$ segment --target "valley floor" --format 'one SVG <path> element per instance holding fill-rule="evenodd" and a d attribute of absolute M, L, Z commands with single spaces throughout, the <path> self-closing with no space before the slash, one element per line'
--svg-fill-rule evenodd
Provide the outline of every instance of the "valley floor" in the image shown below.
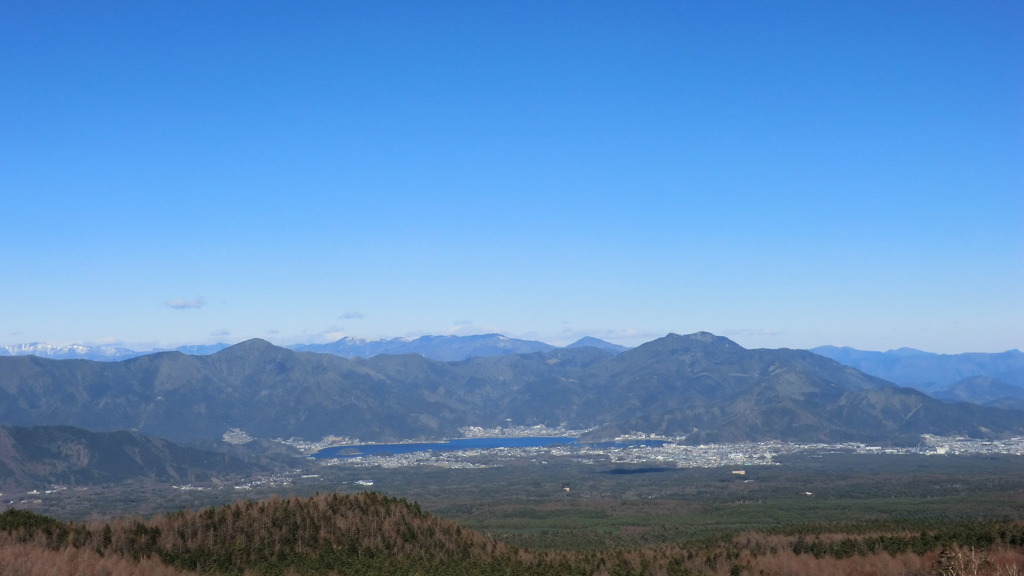
<path fill-rule="evenodd" d="M 588 459 L 551 453 L 539 458 L 482 456 L 478 468 L 351 466 L 330 466 L 314 460 L 296 459 L 297 468 L 279 474 L 194 485 L 170 485 L 141 481 L 109 486 L 59 487 L 4 499 L 15 506 L 63 520 L 91 523 L 94 538 L 104 522 L 124 527 L 128 539 L 150 533 L 132 517 L 160 527 L 159 513 L 268 498 L 336 493 L 357 495 L 367 490 L 417 503 L 417 507 L 473 533 L 474 570 L 527 574 L 634 575 L 812 575 L 961 574 L 1009 575 L 1024 567 L 1024 457 L 1004 454 L 945 455 L 860 453 L 826 450 L 778 454 L 771 466 L 680 467 L 655 460 L 629 462 L 603 454 Z M 70 548 L 12 549 L 18 538 L 0 549 L 0 575 L 79 574 L 55 569 L 77 561 L 116 567 L 110 574 L 173 574 L 176 569 L 211 574 L 235 574 L 216 568 L 220 552 L 161 552 L 165 565 L 144 560 L 157 552 L 128 557 L 134 562 Z M 329 574 L 300 566 L 325 566 L 313 550 L 308 560 L 296 551 L 262 560 L 283 570 L 294 561 L 299 574 Z M 456 574 L 466 566 L 455 556 L 438 565 L 411 557 L 406 560 L 432 574 Z M 387 571 L 403 563 L 378 566 L 366 558 L 350 566 Z M 145 546 L 157 546 L 163 535 Z"/>
<path fill-rule="evenodd" d="M 426 466 L 399 468 L 326 466 L 311 460 L 295 460 L 302 465 L 287 473 L 221 483 L 168 485 L 142 481 L 110 486 L 65 489 L 36 494 L 4 494 L 8 507 L 24 508 L 64 520 L 86 520 L 126 514 L 149 515 L 172 510 L 222 504 L 238 500 L 332 492 L 355 493 L 370 490 L 419 502 L 425 509 L 515 545 L 554 549 L 600 549 L 656 544 L 683 544 L 711 537 L 802 523 L 913 521 L 918 522 L 948 522 L 981 520 L 1024 521 L 1024 457 L 1010 455 L 986 454 L 942 456 L 805 452 L 778 456 L 774 466 L 679 468 L 654 462 L 630 463 L 595 457 L 587 463 L 574 456 L 503 460 L 500 467 L 461 469 Z"/>

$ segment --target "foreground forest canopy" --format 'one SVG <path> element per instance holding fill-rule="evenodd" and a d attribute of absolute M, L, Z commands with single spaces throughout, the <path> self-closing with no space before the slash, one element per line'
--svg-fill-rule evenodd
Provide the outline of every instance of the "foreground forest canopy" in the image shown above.
<path fill-rule="evenodd" d="M 738 533 L 684 546 L 664 545 L 596 551 L 553 550 L 537 551 L 515 547 L 422 511 L 418 504 L 373 493 L 321 494 L 308 498 L 271 499 L 158 515 L 148 519 L 127 517 L 87 523 L 67 523 L 27 511 L 11 509 L 0 515 L 0 575 L 87 574 L 336 575 L 447 574 L 624 576 L 631 575 L 750 575 L 1018 574 L 1024 566 L 1024 523 L 895 521 L 818 525 L 789 525 L 770 530 Z"/>

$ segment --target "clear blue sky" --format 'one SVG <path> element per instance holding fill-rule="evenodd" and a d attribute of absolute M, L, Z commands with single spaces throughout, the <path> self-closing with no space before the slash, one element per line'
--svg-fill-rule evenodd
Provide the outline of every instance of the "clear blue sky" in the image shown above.
<path fill-rule="evenodd" d="M 906 346 L 940 352 L 1024 350 L 1024 4 L 1018 1 L 694 2 L 54 2 L 14 0 L 0 5 L 0 342 L 117 342 L 138 348 L 263 337 L 278 343 L 332 340 L 344 334 L 370 337 L 495 331 L 562 344 L 587 334 L 630 345 L 672 332 L 711 331 L 755 347 L 808 347 L 830 343 L 877 350 Z"/>

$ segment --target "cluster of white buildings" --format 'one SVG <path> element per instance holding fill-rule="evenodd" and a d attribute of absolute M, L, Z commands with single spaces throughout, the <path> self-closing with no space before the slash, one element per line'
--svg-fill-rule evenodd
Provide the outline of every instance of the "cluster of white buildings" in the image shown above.
<path fill-rule="evenodd" d="M 497 451 L 506 449 L 494 448 L 496 449 L 479 449 L 448 451 L 420 451 L 401 454 L 378 454 L 318 460 L 322 465 L 329 466 L 373 467 L 378 466 L 385 468 L 396 468 L 426 465 L 449 468 L 486 468 L 495 466 L 466 461 L 470 459 L 493 454 Z"/>
<path fill-rule="evenodd" d="M 273 441 L 291 446 L 306 454 L 312 454 L 318 451 L 326 448 L 342 446 L 357 445 L 364 444 L 357 438 L 342 436 L 326 436 L 322 440 L 314 442 L 295 437 L 287 439 L 275 438 Z"/>
<path fill-rule="evenodd" d="M 198 486 L 192 484 L 174 485 L 173 488 L 183 492 L 194 491 L 226 490 L 228 489 L 242 491 L 252 490 L 258 488 L 269 487 L 290 486 L 296 481 L 303 479 L 315 479 L 321 476 L 317 474 L 302 474 L 303 471 L 298 469 L 291 472 L 257 476 L 253 478 L 234 485 L 220 484 L 216 485 Z"/>
<path fill-rule="evenodd" d="M 944 454 L 999 454 L 1024 455 L 1024 438 L 1020 437 L 1001 440 L 981 440 L 962 437 L 945 437 L 929 435 L 922 435 L 922 446 L 918 446 L 918 452 L 922 453 L 943 455 Z"/>
<path fill-rule="evenodd" d="M 485 428 L 477 426 L 462 427 L 459 430 L 463 438 L 512 438 L 535 437 L 570 437 L 577 438 L 590 430 L 584 429 L 569 429 L 562 426 L 551 428 L 544 425 L 528 426 L 519 426 L 509 425 L 505 427 Z"/>
<path fill-rule="evenodd" d="M 541 447 L 478 448 L 446 451 L 421 451 L 402 454 L 376 454 L 319 460 L 322 465 L 337 466 L 397 468 L 428 465 L 450 468 L 480 468 L 502 466 L 502 461 L 533 460 L 543 463 L 545 458 L 568 458 L 581 463 L 592 464 L 598 460 L 624 464 L 654 464 L 684 468 L 708 468 L 730 466 L 774 465 L 778 456 L 806 452 L 841 452 L 859 454 L 912 454 L 935 455 L 998 454 L 1024 455 L 1024 438 L 990 441 L 965 438 L 926 436 L 917 447 L 890 447 L 872 446 L 861 443 L 813 444 L 774 441 L 701 445 L 693 446 L 680 443 L 678 439 L 666 439 L 649 435 L 642 438 L 624 437 L 616 440 L 620 446 L 582 445 L 560 445 Z M 658 446 L 641 444 L 641 440 L 661 440 Z M 637 445 L 625 446 L 632 440 L 637 440 Z"/>

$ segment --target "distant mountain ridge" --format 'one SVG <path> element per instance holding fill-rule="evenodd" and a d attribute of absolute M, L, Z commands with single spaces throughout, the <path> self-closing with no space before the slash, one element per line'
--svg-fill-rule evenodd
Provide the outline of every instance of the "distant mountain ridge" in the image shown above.
<path fill-rule="evenodd" d="M 611 343 L 592 337 L 586 336 L 566 346 L 566 348 L 593 347 L 608 351 L 614 354 L 618 354 L 631 349 L 628 347 Z"/>
<path fill-rule="evenodd" d="M 864 351 L 846 347 L 820 346 L 810 351 L 880 378 L 905 386 L 913 387 L 926 392 L 934 392 L 969 377 L 982 376 L 998 379 L 1010 385 L 1024 387 L 1024 353 L 1018 350 L 1010 350 L 1000 353 L 937 354 L 906 348 L 884 352 Z"/>
<path fill-rule="evenodd" d="M 0 346 L 0 356 L 9 356 L 32 355 L 40 357 L 55 359 L 86 359 L 100 361 L 118 361 L 138 356 L 146 353 L 115 346 L 90 346 L 78 344 L 60 346 L 37 342 L 22 344 Z"/>
<path fill-rule="evenodd" d="M 131 429 L 177 440 L 217 439 L 229 428 L 239 428 L 258 438 L 348 436 L 371 441 L 457 437 L 464 426 L 537 425 L 594 430 L 590 439 L 608 438 L 634 431 L 687 437 L 692 443 L 771 439 L 802 441 L 875 441 L 927 433 L 989 437 L 1024 433 L 1024 420 L 1018 411 L 941 402 L 917 391 L 892 384 L 804 350 L 745 349 L 729 339 L 702 332 L 688 335 L 672 334 L 616 355 L 593 345 L 537 352 L 475 357 L 456 362 L 435 361 L 418 354 L 380 354 L 367 359 L 289 350 L 256 338 L 207 356 L 190 356 L 176 352 L 156 353 L 119 362 L 61 361 L 28 356 L 0 357 L 0 423 L 11 425 L 73 425 L 91 429 Z"/>
<path fill-rule="evenodd" d="M 169 351 L 161 349 L 141 352 L 122 347 L 101 345 L 95 346 L 76 344 L 60 346 L 37 342 L 33 343 L 0 346 L 0 356 L 25 356 L 30 355 L 45 358 L 61 360 L 72 359 L 80 359 L 98 361 L 120 361 L 149 354 Z M 187 354 L 198 355 L 211 354 L 229 347 L 225 342 L 209 345 L 188 345 L 179 347 L 172 350 Z"/>
<path fill-rule="evenodd" d="M 328 353 L 347 358 L 359 357 L 367 358 L 382 354 L 400 354 L 415 353 L 431 359 L 445 361 L 459 361 L 478 356 L 492 356 L 538 352 L 552 350 L 557 347 L 542 342 L 516 339 L 497 334 L 466 336 L 424 336 L 414 339 L 396 338 L 388 340 L 367 340 L 347 337 L 331 343 L 323 344 L 304 344 L 289 346 L 292 350 Z"/>
<path fill-rule="evenodd" d="M 216 353 L 231 346 L 225 343 L 215 343 L 217 344 L 205 345 L 187 345 L 178 347 L 172 350 L 191 355 L 206 355 Z M 148 352 L 144 354 L 163 351 L 164 350 L 156 350 L 158 351 Z"/>
<path fill-rule="evenodd" d="M 528 353 L 552 350 L 557 347 L 541 342 L 511 338 L 498 334 L 467 336 L 424 336 L 414 339 L 399 338 L 387 339 L 364 339 L 352 337 L 344 337 L 334 342 L 322 344 L 299 344 L 288 346 L 291 350 L 327 353 L 347 358 L 359 357 L 367 358 L 381 354 L 396 354 L 415 353 L 432 359 L 444 361 L 459 361 L 478 356 L 492 356 L 519 353 Z M 140 352 L 121 347 L 76 345 L 58 346 L 40 343 L 0 346 L 0 356 L 11 355 L 15 356 L 30 355 L 53 359 L 83 359 L 99 361 L 120 361 L 149 354 L 170 351 L 161 349 L 144 352 Z M 209 355 L 230 347 L 224 343 L 207 345 L 191 345 L 181 346 L 172 350 L 191 355 Z M 617 354 L 630 348 L 590 337 L 585 337 L 566 347 L 594 346 Z"/>

